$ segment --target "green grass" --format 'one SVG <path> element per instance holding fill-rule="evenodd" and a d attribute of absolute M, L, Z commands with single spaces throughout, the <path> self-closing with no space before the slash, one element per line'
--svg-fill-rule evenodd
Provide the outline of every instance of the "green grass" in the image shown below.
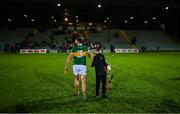
<path fill-rule="evenodd" d="M 90 62 L 88 58 L 87 95 L 88 99 L 84 101 L 79 97 L 73 97 L 73 87 L 72 64 L 69 67 L 69 71 L 68 75 L 64 76 L 63 73 L 64 64 L 67 56 L 67 54 L 54 54 L 38 55 L 2 54 L 0 56 L 0 112 L 139 112 L 180 112 L 180 53 L 176 52 L 167 53 L 163 52 L 164 53 L 151 53 L 129 54 L 120 54 L 113 56 L 106 54 L 109 63 L 120 70 L 118 71 L 113 70 L 114 77 L 113 80 L 113 89 L 107 93 L 109 98 L 99 100 L 93 97 L 95 92 L 95 76 L 94 69 L 90 68 Z"/>

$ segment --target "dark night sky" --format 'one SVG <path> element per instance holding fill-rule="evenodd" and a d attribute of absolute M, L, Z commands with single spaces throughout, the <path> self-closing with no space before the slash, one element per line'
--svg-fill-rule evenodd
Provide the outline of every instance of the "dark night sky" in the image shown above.
<path fill-rule="evenodd" d="M 84 22 L 89 22 L 87 21 L 96 22 L 104 22 L 104 20 L 108 17 L 110 17 L 111 21 L 115 22 L 114 23 L 122 21 L 123 22 L 133 16 L 135 21 L 141 21 L 151 19 L 156 16 L 159 20 L 160 21 L 164 21 L 172 19 L 175 19 L 180 17 L 180 13 L 178 12 L 180 9 L 180 1 L 178 0 L 123 0 L 125 1 L 119 0 L 1 0 L 0 2 L 1 24 L 3 24 L 8 23 L 8 19 L 14 20 L 14 22 L 21 24 L 25 24 L 29 22 L 33 19 L 37 22 L 46 24 L 50 24 L 55 19 L 58 21 L 62 21 L 64 16 L 64 9 L 68 9 L 70 15 L 69 18 L 70 21 L 73 22 L 76 20 L 75 16 L 78 15 L 79 17 L 79 21 Z M 100 4 L 103 6 L 101 8 L 97 8 L 98 4 Z M 29 17 L 27 18 L 23 17 L 25 13 Z M 60 3 L 61 5 L 59 8 L 56 3 Z M 165 7 L 169 7 L 169 9 L 165 11 Z M 51 18 L 51 16 L 54 16 L 54 19 Z"/>

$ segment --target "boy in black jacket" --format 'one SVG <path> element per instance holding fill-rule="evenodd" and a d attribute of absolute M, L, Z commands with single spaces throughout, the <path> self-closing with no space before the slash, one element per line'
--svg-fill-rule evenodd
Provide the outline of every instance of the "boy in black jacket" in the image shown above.
<path fill-rule="evenodd" d="M 106 63 L 104 55 L 102 54 L 100 48 L 97 48 L 96 51 L 97 54 L 95 56 L 92 63 L 91 67 L 95 67 L 96 75 L 96 96 L 99 97 L 99 93 L 100 83 L 102 79 L 102 97 L 105 98 L 106 96 L 106 77 L 107 67 L 107 63 Z"/>

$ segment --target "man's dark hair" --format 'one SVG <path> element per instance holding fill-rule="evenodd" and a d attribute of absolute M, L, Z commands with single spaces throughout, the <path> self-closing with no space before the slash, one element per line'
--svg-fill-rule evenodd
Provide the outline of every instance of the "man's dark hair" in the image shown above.
<path fill-rule="evenodd" d="M 79 36 L 77 36 L 74 38 L 74 42 L 76 40 L 80 42 L 81 43 L 83 43 L 83 39 Z"/>

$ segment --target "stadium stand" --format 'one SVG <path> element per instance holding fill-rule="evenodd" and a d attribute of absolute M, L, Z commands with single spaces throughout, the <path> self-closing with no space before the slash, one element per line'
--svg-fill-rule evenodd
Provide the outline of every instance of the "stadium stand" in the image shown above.
<path fill-rule="evenodd" d="M 131 38 L 135 37 L 137 38 L 136 45 L 140 48 L 144 47 L 148 51 L 155 51 L 159 48 L 160 51 L 179 51 L 180 49 L 180 45 L 174 41 L 169 38 L 168 37 L 168 36 L 161 31 L 149 30 L 145 31 L 141 30 L 125 30 L 126 34 Z M 72 41 L 72 36 L 73 38 L 72 32 L 65 34 L 67 35 L 61 34 L 56 34 L 52 32 L 56 29 L 46 29 L 45 31 L 37 32 L 35 30 L 35 34 L 30 37 L 30 41 L 32 41 L 34 46 L 31 48 L 39 49 L 41 48 L 48 49 L 57 49 L 61 48 L 62 49 L 64 45 L 68 44 L 69 45 Z M 88 32 L 88 39 L 91 43 L 95 43 L 100 42 L 104 48 L 105 49 L 109 49 L 111 45 L 115 46 L 115 48 L 124 49 L 134 48 L 133 47 L 122 34 L 121 30 L 115 29 L 111 29 L 109 30 L 99 30 L 95 32 L 89 31 Z M 5 48 L 6 47 L 10 47 L 12 46 L 8 46 L 16 43 L 22 44 L 21 43 L 25 41 L 26 36 L 30 34 L 31 33 L 33 29 L 27 28 L 18 28 L 12 31 L 8 31 L 5 29 L 1 29 L 0 32 L 0 44 L 1 50 Z M 32 47 L 24 46 L 22 47 L 25 48 L 30 48 Z M 26 40 L 25 44 L 28 42 Z"/>
<path fill-rule="evenodd" d="M 120 30 L 114 29 L 110 30 L 103 30 L 96 33 L 89 33 L 89 40 L 92 42 L 102 42 L 102 43 L 105 48 L 109 48 L 111 44 L 112 45 L 113 45 L 117 48 L 131 48 L 131 45 L 125 40 L 120 32 Z"/>
<path fill-rule="evenodd" d="M 64 39 L 64 35 L 52 35 L 52 31 L 55 29 L 48 29 L 42 32 L 40 32 L 40 31 L 34 34 L 33 33 L 33 29 L 31 28 L 17 28 L 17 29 L 9 31 L 8 31 L 5 29 L 1 29 L 0 32 L 0 45 L 2 49 L 3 49 L 8 46 L 10 48 L 11 46 L 16 44 L 21 45 L 21 43 L 24 43 L 24 41 L 29 42 L 33 42 L 33 44 L 37 44 L 38 45 L 34 48 L 44 48 L 49 49 L 53 46 L 50 45 L 56 45 L 56 47 L 58 47 L 62 45 L 65 41 Z M 25 46 L 24 48 L 30 48 L 26 46 Z M 26 41 L 27 40 L 29 41 Z"/>
<path fill-rule="evenodd" d="M 5 29 L 1 29 L 0 32 L 0 42 L 20 42 L 25 39 L 23 38 L 30 32 L 31 32 L 32 29 L 19 28 L 15 30 L 8 31 Z"/>
<path fill-rule="evenodd" d="M 159 50 L 164 51 L 176 51 L 180 50 L 180 45 L 169 38 L 161 31 L 151 30 L 152 31 L 148 30 L 146 31 L 140 30 L 129 30 L 125 31 L 127 32 L 130 38 L 136 37 L 137 39 L 137 41 L 136 42 L 139 47 L 143 47 L 142 46 L 146 48 L 146 50 L 151 51 L 157 50 L 158 46 L 159 48 Z"/>

